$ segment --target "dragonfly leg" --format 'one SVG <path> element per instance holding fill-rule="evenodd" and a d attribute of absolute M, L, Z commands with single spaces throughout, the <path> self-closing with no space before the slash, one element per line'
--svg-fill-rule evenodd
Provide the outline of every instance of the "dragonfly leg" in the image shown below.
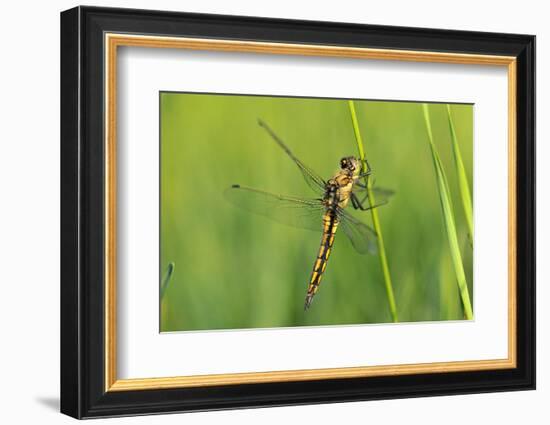
<path fill-rule="evenodd" d="M 352 193 L 351 198 L 352 205 L 354 209 L 360 209 L 357 197 L 353 194 Z"/>
<path fill-rule="evenodd" d="M 368 197 L 367 193 L 364 198 L 360 201 L 356 194 L 352 194 L 351 197 L 352 205 L 354 209 L 359 209 L 363 211 L 366 211 L 374 208 L 370 206 L 370 205 L 366 207 L 362 204 L 366 201 Z"/>
<path fill-rule="evenodd" d="M 361 201 L 358 198 L 356 194 L 352 193 L 351 196 L 352 205 L 355 209 L 359 209 L 363 211 L 370 209 L 370 207 L 364 207 L 363 204 L 366 198 Z"/>
<path fill-rule="evenodd" d="M 359 175 L 360 178 L 367 177 L 372 174 L 372 169 L 367 159 L 366 158 L 361 161 L 363 162 L 365 169 L 365 171 Z"/>
<path fill-rule="evenodd" d="M 367 188 L 367 183 L 363 183 L 359 181 L 356 181 L 354 184 L 357 186 L 362 188 L 365 189 Z M 375 186 L 376 182 L 374 178 L 372 178 L 372 181 L 371 186 Z M 370 178 L 371 175 L 369 175 L 365 177 L 368 177 L 370 180 L 371 176 Z M 360 175 L 359 177 L 361 177 Z"/>
<path fill-rule="evenodd" d="M 387 203 L 387 200 L 383 202 L 377 203 L 379 204 L 364 206 L 363 204 L 367 198 L 368 194 L 362 199 L 364 200 L 359 200 L 359 199 L 356 194 L 352 193 L 351 196 L 352 205 L 355 209 L 359 209 L 363 211 L 367 211 L 372 209 L 383 205 Z"/>
<path fill-rule="evenodd" d="M 359 201 L 359 199 L 356 195 L 351 197 L 353 207 L 356 209 L 360 208 L 359 207 L 359 205 L 363 204 L 367 199 L 368 197 L 368 192 L 366 192 L 365 195 L 362 200 Z M 366 184 L 362 184 L 358 182 L 357 182 L 354 184 L 361 188 L 366 190 L 367 189 L 367 185 Z"/>

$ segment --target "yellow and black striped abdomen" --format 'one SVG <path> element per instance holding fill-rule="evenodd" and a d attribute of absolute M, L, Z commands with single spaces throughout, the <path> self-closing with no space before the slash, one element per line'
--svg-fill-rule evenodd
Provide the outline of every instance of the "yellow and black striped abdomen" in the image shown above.
<path fill-rule="evenodd" d="M 338 225 L 338 219 L 333 211 L 328 210 L 323 217 L 323 234 L 318 255 L 315 262 L 308 287 L 304 308 L 307 309 L 310 305 L 314 296 L 317 292 L 330 255 L 334 240 L 335 235 Z"/>

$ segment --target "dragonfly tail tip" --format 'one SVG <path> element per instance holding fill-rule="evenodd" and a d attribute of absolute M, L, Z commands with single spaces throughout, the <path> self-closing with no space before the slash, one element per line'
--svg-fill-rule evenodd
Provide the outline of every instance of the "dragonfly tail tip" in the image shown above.
<path fill-rule="evenodd" d="M 312 294 L 308 294 L 306 297 L 304 305 L 304 311 L 307 311 L 309 308 L 311 304 L 313 296 Z"/>

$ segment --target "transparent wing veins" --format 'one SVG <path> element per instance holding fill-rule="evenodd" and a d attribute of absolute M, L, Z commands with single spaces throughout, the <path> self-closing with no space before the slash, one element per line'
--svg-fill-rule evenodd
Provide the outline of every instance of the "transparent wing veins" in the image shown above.
<path fill-rule="evenodd" d="M 304 164 L 301 160 L 296 157 L 289 148 L 282 140 L 263 120 L 259 119 L 258 123 L 285 152 L 293 161 L 299 168 L 307 184 L 316 192 L 323 191 L 326 183 L 323 178 L 322 178 L 310 168 Z"/>
<path fill-rule="evenodd" d="M 321 199 L 311 199 L 282 195 L 239 185 L 234 185 L 224 191 L 224 196 L 228 201 L 239 208 L 268 218 L 280 223 L 300 228 L 317 231 L 321 230 L 322 222 L 322 218 L 325 208 Z"/>
<path fill-rule="evenodd" d="M 396 193 L 394 191 L 389 189 L 378 187 L 371 187 L 371 191 L 374 197 L 376 204 L 372 208 L 383 205 L 389 202 L 390 198 Z M 360 200 L 366 199 L 367 193 L 367 189 L 359 186 L 355 184 L 352 191 Z"/>
<path fill-rule="evenodd" d="M 327 209 L 321 199 L 309 199 L 277 194 L 253 188 L 238 185 L 234 185 L 225 190 L 224 196 L 232 204 L 242 209 L 265 217 L 277 222 L 295 227 L 316 231 L 322 231 L 322 218 Z M 350 240 L 354 248 L 361 254 L 376 253 L 376 234 L 371 228 L 339 207 L 336 212 L 339 221 L 339 225 L 344 233 Z"/>
<path fill-rule="evenodd" d="M 339 226 L 349 239 L 356 250 L 361 254 L 377 254 L 377 244 L 376 242 L 377 236 L 374 230 L 364 223 L 342 209 L 338 207 L 338 216 L 340 220 Z"/>

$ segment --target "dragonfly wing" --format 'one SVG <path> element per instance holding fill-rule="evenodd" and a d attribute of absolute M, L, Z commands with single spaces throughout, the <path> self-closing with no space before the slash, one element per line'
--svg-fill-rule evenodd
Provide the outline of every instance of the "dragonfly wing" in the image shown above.
<path fill-rule="evenodd" d="M 296 157 L 288 147 L 266 123 L 262 120 L 258 120 L 259 125 L 266 130 L 266 131 L 271 137 L 285 152 L 293 161 L 299 168 L 306 182 L 315 192 L 324 191 L 325 185 L 325 181 L 316 173 L 308 167 L 301 161 Z"/>
<path fill-rule="evenodd" d="M 338 216 L 340 221 L 339 226 L 350 240 L 353 246 L 359 253 L 364 254 L 368 253 L 373 254 L 377 254 L 376 234 L 374 230 L 342 209 L 338 209 Z"/>
<path fill-rule="evenodd" d="M 374 205 L 370 206 L 367 196 L 367 192 L 366 188 L 360 187 L 354 184 L 353 192 L 358 198 L 366 209 L 367 210 L 371 209 L 387 204 L 395 192 L 393 190 L 377 187 L 372 187 L 371 190 L 374 200 Z"/>
<path fill-rule="evenodd" d="M 249 212 L 264 216 L 280 223 L 295 227 L 318 231 L 322 228 L 322 218 L 325 208 L 320 199 L 307 199 L 276 194 L 252 188 L 236 185 L 234 185 L 224 191 L 224 198 L 234 205 Z"/>

